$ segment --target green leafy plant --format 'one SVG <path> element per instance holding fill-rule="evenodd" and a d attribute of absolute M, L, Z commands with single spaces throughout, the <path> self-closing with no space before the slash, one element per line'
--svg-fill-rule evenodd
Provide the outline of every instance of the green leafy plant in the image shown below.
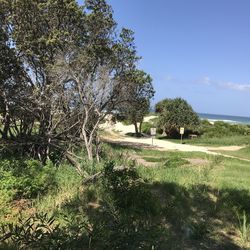
<path fill-rule="evenodd" d="M 56 169 L 50 161 L 44 167 L 38 160 L 4 160 L 0 162 L 0 190 L 4 190 L 12 199 L 17 198 L 33 198 L 40 194 L 45 193 L 48 189 L 53 187 L 56 185 L 55 176 Z"/>

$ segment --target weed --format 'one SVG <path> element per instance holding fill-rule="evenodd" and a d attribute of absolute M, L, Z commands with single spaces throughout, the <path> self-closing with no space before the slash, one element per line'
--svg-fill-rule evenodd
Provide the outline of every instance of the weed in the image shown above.
<path fill-rule="evenodd" d="M 240 235 L 241 240 L 243 244 L 247 243 L 250 236 L 250 224 L 249 224 L 246 212 L 244 210 L 241 214 L 239 211 L 236 211 L 236 213 L 238 221 L 238 228 Z"/>

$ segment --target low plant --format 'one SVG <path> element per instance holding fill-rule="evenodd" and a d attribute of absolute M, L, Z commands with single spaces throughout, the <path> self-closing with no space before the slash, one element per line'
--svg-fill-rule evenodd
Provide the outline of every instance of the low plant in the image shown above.
<path fill-rule="evenodd" d="M 249 223 L 247 215 L 245 211 L 242 212 L 236 211 L 236 215 L 238 220 L 238 228 L 240 235 L 241 240 L 243 244 L 247 243 L 250 238 L 250 223 Z"/>
<path fill-rule="evenodd" d="M 14 199 L 19 198 L 34 198 L 39 194 L 43 194 L 49 189 L 56 185 L 55 179 L 55 175 L 56 169 L 50 161 L 44 167 L 38 160 L 4 160 L 0 162 L 0 189 L 8 194 L 10 198 Z"/>
<path fill-rule="evenodd" d="M 56 222 L 54 217 L 49 216 L 45 213 L 40 213 L 26 219 L 19 218 L 18 224 L 12 224 L 2 225 L 0 229 L 0 249 L 80 249 L 85 246 L 88 246 L 88 234 L 86 229 L 87 225 L 86 223 L 80 224 L 79 221 L 76 228 L 70 225 L 67 227 L 62 227 Z"/>

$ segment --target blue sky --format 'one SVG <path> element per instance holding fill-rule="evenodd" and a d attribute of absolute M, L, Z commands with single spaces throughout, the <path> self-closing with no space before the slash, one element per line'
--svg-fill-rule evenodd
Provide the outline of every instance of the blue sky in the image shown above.
<path fill-rule="evenodd" d="M 151 74 L 156 92 L 154 103 L 164 98 L 182 97 L 188 101 L 197 112 L 234 115 L 250 116 L 250 13 L 250 0 L 123 0 L 108 0 L 114 11 L 114 16 L 120 28 L 124 27 L 131 28 L 135 33 L 136 43 L 139 55 L 144 57 L 138 66 Z"/>

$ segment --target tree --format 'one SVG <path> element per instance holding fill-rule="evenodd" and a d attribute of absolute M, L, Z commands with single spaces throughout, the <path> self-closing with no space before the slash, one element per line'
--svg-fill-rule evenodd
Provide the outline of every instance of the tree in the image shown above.
<path fill-rule="evenodd" d="M 177 134 L 180 127 L 184 127 L 190 129 L 191 129 L 199 125 L 199 119 L 198 115 L 194 112 L 191 106 L 187 102 L 187 101 L 181 98 L 176 98 L 174 99 L 166 99 L 156 104 L 156 110 L 159 114 L 159 124 L 160 128 L 164 130 L 169 137 L 173 136 Z"/>
<path fill-rule="evenodd" d="M 121 114 L 135 126 L 135 132 L 138 137 L 141 132 L 141 125 L 143 121 L 144 116 L 149 112 L 150 104 L 150 100 L 154 95 L 155 92 L 152 83 L 152 78 L 147 74 L 144 71 L 135 69 L 128 72 L 125 77 L 127 82 L 129 83 L 125 89 L 123 94 L 124 102 L 120 106 L 119 110 Z M 140 124 L 138 129 L 138 123 Z"/>
<path fill-rule="evenodd" d="M 24 99 L 26 99 L 26 94 L 28 93 L 29 89 L 26 76 L 23 65 L 18 56 L 15 52 L 10 36 L 11 28 L 7 20 L 8 15 L 10 10 L 7 2 L 0 1 L 1 6 L 0 11 L 0 78 L 0 122 L 3 124 L 0 127 L 0 133 L 2 138 L 6 140 L 9 136 L 12 138 L 25 130 L 27 133 L 29 129 L 27 126 L 27 117 L 23 120 L 24 122 L 20 124 L 19 128 L 17 128 L 15 121 L 25 115 L 22 108 Z"/>
<path fill-rule="evenodd" d="M 147 88 L 152 89 L 151 80 L 146 74 L 136 70 L 135 64 L 139 59 L 135 49 L 133 32 L 128 29 L 122 29 L 120 33 L 117 32 L 112 10 L 105 0 L 85 0 L 84 5 L 80 7 L 75 0 L 25 0 L 1 1 L 0 11 L 1 23 L 1 42 L 0 83 L 0 113 L 3 126 L 0 126 L 0 132 L 5 141 L 14 142 L 13 146 L 24 154 L 28 153 L 44 162 L 56 155 L 70 155 L 70 162 L 74 162 L 71 157 L 75 148 L 84 145 L 89 160 L 98 159 L 98 147 L 99 143 L 98 130 L 99 125 L 107 115 L 128 99 L 124 93 L 129 93 L 138 101 L 138 108 L 142 114 L 149 104 L 145 92 Z"/>

